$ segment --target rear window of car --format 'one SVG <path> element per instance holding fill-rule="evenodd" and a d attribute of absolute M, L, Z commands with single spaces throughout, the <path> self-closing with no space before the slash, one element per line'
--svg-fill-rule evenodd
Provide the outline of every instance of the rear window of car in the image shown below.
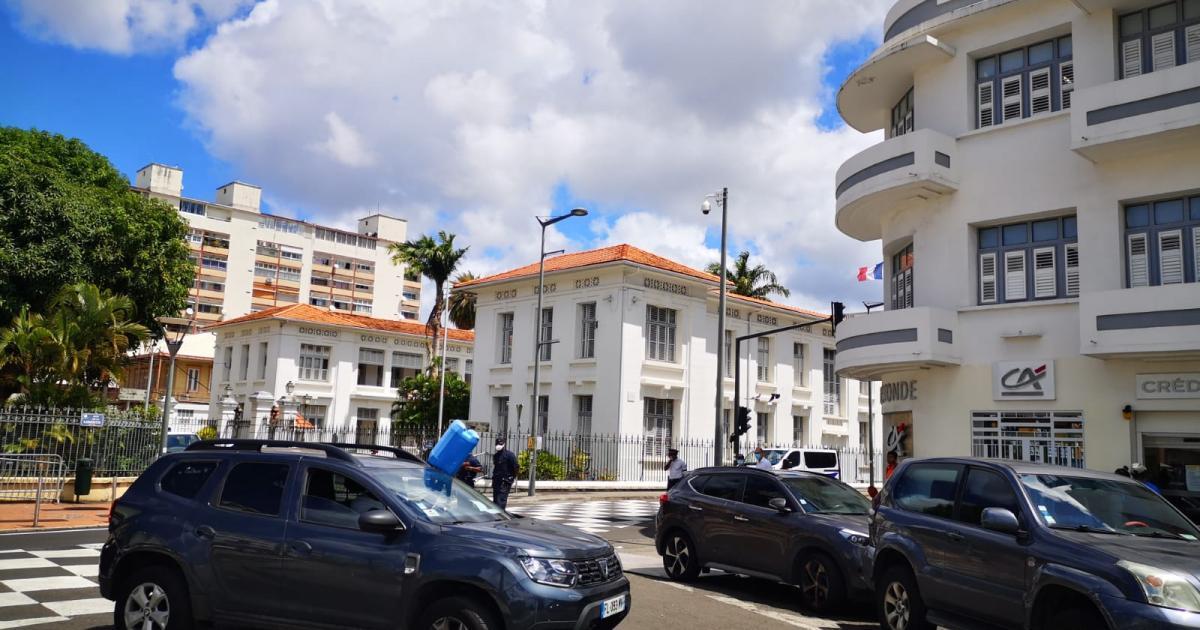
<path fill-rule="evenodd" d="M 805 468 L 816 469 L 837 468 L 837 454 L 831 452 L 805 452 L 804 455 Z"/>
<path fill-rule="evenodd" d="M 741 501 L 742 491 L 745 480 L 743 475 L 727 474 L 709 476 L 708 480 L 704 483 L 702 493 L 715 498 L 737 501 Z"/>
<path fill-rule="evenodd" d="M 239 463 L 232 469 L 226 478 L 222 491 L 219 506 L 228 509 L 261 515 L 276 516 L 280 514 L 282 498 L 290 467 L 286 464 L 260 463 Z"/>
<path fill-rule="evenodd" d="M 189 499 L 195 498 L 217 467 L 217 461 L 185 461 L 175 465 L 160 479 L 160 487 L 165 492 Z"/>
<path fill-rule="evenodd" d="M 892 494 L 894 503 L 899 507 L 905 510 L 943 518 L 951 518 L 954 512 L 955 494 L 961 466 L 950 464 L 916 464 L 909 467 L 898 482 Z"/>

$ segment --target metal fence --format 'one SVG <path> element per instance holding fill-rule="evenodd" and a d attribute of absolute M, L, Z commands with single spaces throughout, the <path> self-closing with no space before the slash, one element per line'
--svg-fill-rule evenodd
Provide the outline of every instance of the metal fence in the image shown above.
<path fill-rule="evenodd" d="M 28 455 L 57 457 L 65 469 L 64 474 L 72 474 L 79 459 L 92 459 L 95 476 L 103 477 L 120 476 L 137 476 L 158 456 L 161 442 L 160 425 L 155 421 L 145 421 L 140 415 L 115 412 L 105 414 L 104 424 L 98 427 L 82 426 L 80 420 L 81 412 L 77 410 L 46 410 L 27 408 L 0 408 L 0 450 L 5 457 Z"/>

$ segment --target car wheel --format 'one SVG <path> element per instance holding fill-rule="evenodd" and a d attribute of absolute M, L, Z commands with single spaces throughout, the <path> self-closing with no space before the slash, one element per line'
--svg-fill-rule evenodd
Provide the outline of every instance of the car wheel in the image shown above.
<path fill-rule="evenodd" d="M 669 578 L 678 581 L 688 581 L 693 580 L 698 576 L 700 569 L 699 560 L 695 551 L 695 546 L 685 534 L 678 532 L 673 532 L 667 538 L 662 556 L 664 568 Z"/>
<path fill-rule="evenodd" d="M 844 602 L 846 591 L 843 576 L 835 561 L 825 553 L 815 552 L 801 559 L 799 574 L 799 583 L 802 599 L 807 608 L 818 613 L 825 613 L 838 607 Z"/>
<path fill-rule="evenodd" d="M 189 595 L 184 581 L 177 571 L 162 566 L 152 566 L 136 571 L 125 579 L 117 594 L 114 610 L 114 629 L 121 630 L 192 630 L 193 624 Z"/>
<path fill-rule="evenodd" d="M 449 597 L 437 601 L 426 609 L 417 626 L 417 630 L 495 630 L 501 627 L 500 623 L 495 618 L 494 614 L 489 608 L 470 598 L 458 597 Z"/>
<path fill-rule="evenodd" d="M 1048 621 L 1044 627 L 1056 630 L 1100 630 L 1109 627 L 1098 611 L 1090 605 L 1082 605 L 1072 604 L 1051 614 Z"/>
<path fill-rule="evenodd" d="M 926 621 L 926 610 L 914 577 L 909 569 L 902 566 L 896 566 L 887 570 L 876 585 L 876 595 L 880 625 L 883 630 L 933 630 L 934 626 Z"/>

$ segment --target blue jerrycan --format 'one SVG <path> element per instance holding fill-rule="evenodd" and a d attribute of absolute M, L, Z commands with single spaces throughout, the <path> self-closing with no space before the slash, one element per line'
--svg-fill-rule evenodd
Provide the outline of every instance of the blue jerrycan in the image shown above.
<path fill-rule="evenodd" d="M 428 463 L 437 469 L 451 475 L 456 474 L 469 454 L 473 451 L 480 439 L 477 432 L 469 428 L 461 420 L 455 420 L 450 425 L 442 437 L 433 448 L 428 459 Z"/>

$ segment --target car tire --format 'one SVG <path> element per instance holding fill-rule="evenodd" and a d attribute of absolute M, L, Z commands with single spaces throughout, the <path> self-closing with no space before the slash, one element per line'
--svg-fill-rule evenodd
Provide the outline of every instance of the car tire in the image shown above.
<path fill-rule="evenodd" d="M 801 590 L 801 597 L 804 604 L 811 611 L 822 614 L 838 608 L 844 603 L 846 595 L 845 581 L 840 569 L 831 556 L 821 552 L 814 552 L 801 558 L 799 564 L 798 584 Z"/>
<path fill-rule="evenodd" d="M 502 627 L 490 608 L 473 599 L 464 597 L 448 597 L 436 601 L 425 610 L 416 626 L 416 630 L 497 630 Z"/>
<path fill-rule="evenodd" d="M 194 626 L 189 593 L 185 581 L 176 570 L 162 566 L 151 566 L 136 570 L 125 579 L 116 593 L 113 624 L 115 630 L 143 630 L 147 618 L 151 623 L 152 630 L 191 630 Z"/>
<path fill-rule="evenodd" d="M 1097 610 L 1091 605 L 1073 603 L 1052 613 L 1044 627 L 1048 629 L 1061 630 L 1103 630 L 1109 627 Z"/>
<path fill-rule="evenodd" d="M 877 603 L 877 611 L 881 630 L 934 630 L 934 626 L 926 620 L 926 609 L 919 592 L 915 578 L 910 570 L 903 566 L 895 566 L 886 570 L 877 583 L 875 596 Z"/>
<path fill-rule="evenodd" d="M 694 544 L 686 534 L 678 531 L 669 533 L 664 544 L 662 557 L 664 569 L 670 579 L 683 582 L 695 580 L 698 576 L 700 571 L 700 565 Z"/>

